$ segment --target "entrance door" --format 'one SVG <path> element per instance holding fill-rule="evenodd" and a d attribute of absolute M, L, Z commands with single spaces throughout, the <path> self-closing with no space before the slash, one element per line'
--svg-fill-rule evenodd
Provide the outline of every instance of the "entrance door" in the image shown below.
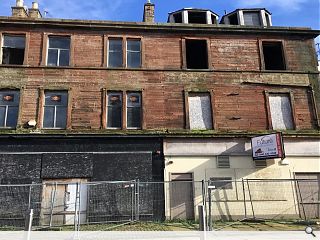
<path fill-rule="evenodd" d="M 192 173 L 185 173 L 183 174 L 172 174 L 171 176 L 172 182 L 170 182 L 170 201 L 171 219 L 175 219 L 194 220 L 194 205 L 193 182 L 193 178 Z"/>
<path fill-rule="evenodd" d="M 319 219 L 320 217 L 320 174 L 318 173 L 295 173 L 296 179 L 298 179 L 296 186 L 297 188 L 297 192 L 299 205 L 299 209 L 300 215 L 302 218 L 311 219 Z"/>
<path fill-rule="evenodd" d="M 87 185 L 85 184 L 86 180 L 82 179 L 72 179 L 66 180 L 58 179 L 56 180 L 52 180 L 44 181 L 43 188 L 43 195 L 41 213 L 42 217 L 41 221 L 42 225 L 48 226 L 73 225 L 78 217 L 76 214 L 80 213 L 80 222 L 86 222 L 87 196 Z"/>

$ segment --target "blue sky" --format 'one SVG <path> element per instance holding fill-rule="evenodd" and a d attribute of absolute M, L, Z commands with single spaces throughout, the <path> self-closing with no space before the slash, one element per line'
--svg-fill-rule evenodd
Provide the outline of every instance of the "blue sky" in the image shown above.
<path fill-rule="evenodd" d="M 320 18 L 319 14 L 320 10 L 319 4 L 320 0 L 174 0 L 152 0 L 156 5 L 156 22 L 166 22 L 168 12 L 177 10 L 184 7 L 208 8 L 212 10 L 221 16 L 223 15 L 224 11 L 231 12 L 237 8 L 258 7 L 266 7 L 272 14 L 274 26 L 301 26 L 310 27 L 313 29 L 320 29 Z M 141 21 L 143 6 L 146 0 L 57 0 L 38 0 L 41 10 L 45 10 L 49 12 L 47 17 L 56 18 L 81 19 L 106 20 L 125 21 Z M 11 13 L 11 6 L 15 4 L 15 0 L 0 0 L 0 16 L 9 16 Z M 30 8 L 32 0 L 25 0 L 25 4 Z"/>

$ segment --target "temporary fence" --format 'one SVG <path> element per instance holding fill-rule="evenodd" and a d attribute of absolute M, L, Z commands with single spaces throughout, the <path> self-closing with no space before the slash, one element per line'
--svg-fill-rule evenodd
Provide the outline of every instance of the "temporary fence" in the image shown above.
<path fill-rule="evenodd" d="M 73 226 L 75 230 L 80 230 L 82 225 L 97 224 L 124 224 L 139 221 L 190 220 L 198 220 L 198 207 L 202 204 L 205 208 L 207 222 L 211 230 L 215 228 L 215 222 L 227 222 L 247 220 L 259 220 L 263 219 L 274 220 L 278 219 L 311 221 L 313 219 L 319 219 L 320 211 L 319 180 L 301 179 L 242 179 L 238 180 L 222 179 L 212 179 L 208 181 L 187 181 L 179 180 L 167 182 L 142 182 L 138 180 L 109 182 L 96 182 L 74 181 L 58 182 L 52 181 L 39 184 L 13 185 L 0 185 L 0 228 L 20 229 L 24 228 L 29 219 L 31 209 L 33 214 L 32 229 L 51 228 L 69 226 Z"/>

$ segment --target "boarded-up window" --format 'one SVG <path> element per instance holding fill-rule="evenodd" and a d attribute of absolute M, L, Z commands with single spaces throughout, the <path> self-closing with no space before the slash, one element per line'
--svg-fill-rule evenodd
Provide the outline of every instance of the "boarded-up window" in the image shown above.
<path fill-rule="evenodd" d="M 208 93 L 190 93 L 188 98 L 189 108 L 189 115 L 190 129 L 198 129 L 200 130 L 211 129 L 213 128 L 212 123 L 212 112 L 210 94 Z"/>
<path fill-rule="evenodd" d="M 270 94 L 269 97 L 270 110 L 272 122 L 273 129 L 277 130 L 294 129 L 292 110 L 289 94 Z"/>
<path fill-rule="evenodd" d="M 248 26 L 261 26 L 260 13 L 261 12 L 245 12 L 243 13 L 244 19 L 244 24 Z"/>

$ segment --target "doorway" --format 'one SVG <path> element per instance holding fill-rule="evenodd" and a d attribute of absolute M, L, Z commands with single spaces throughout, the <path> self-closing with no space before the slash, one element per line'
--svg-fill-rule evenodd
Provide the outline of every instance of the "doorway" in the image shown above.
<path fill-rule="evenodd" d="M 194 220 L 195 215 L 194 212 L 194 202 L 193 179 L 193 173 L 171 173 L 170 192 L 170 213 L 171 219 Z"/>

